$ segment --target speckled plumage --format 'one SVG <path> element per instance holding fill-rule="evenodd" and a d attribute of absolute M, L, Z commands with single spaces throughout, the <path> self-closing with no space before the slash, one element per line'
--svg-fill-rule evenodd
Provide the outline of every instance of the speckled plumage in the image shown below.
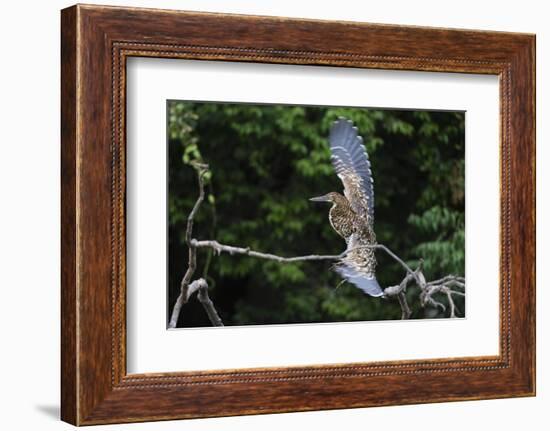
<path fill-rule="evenodd" d="M 376 244 L 376 236 L 374 230 L 374 196 L 372 175 L 369 160 L 362 139 L 351 121 L 341 118 L 333 124 L 330 134 L 331 160 L 336 173 L 343 183 L 344 189 L 344 195 L 334 192 L 325 195 L 326 200 L 333 202 L 329 212 L 329 220 L 334 230 L 346 240 L 348 250 L 352 250 L 335 266 L 336 271 L 347 280 L 371 296 L 382 296 L 383 292 L 376 279 L 375 271 L 377 262 L 373 248 L 357 248 Z"/>

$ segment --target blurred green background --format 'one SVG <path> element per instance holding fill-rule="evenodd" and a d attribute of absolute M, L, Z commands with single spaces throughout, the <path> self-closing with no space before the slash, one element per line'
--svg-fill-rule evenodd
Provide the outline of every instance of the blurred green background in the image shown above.
<path fill-rule="evenodd" d="M 187 250 L 184 239 L 187 217 L 198 195 L 196 172 L 188 163 L 195 160 L 209 163 L 211 171 L 206 184 L 207 197 L 197 216 L 193 236 L 198 239 L 215 239 L 222 243 L 288 256 L 311 254 L 340 254 L 345 248 L 345 243 L 332 229 L 328 220 L 329 205 L 309 202 L 308 198 L 332 191 L 342 192 L 342 184 L 333 171 L 327 137 L 332 123 L 341 115 L 353 121 L 363 137 L 371 160 L 375 189 L 375 228 L 377 239 L 414 267 L 423 257 L 425 277 L 433 279 L 449 274 L 464 276 L 464 112 L 385 110 L 357 108 L 262 105 L 169 101 L 167 106 L 168 128 L 169 296 L 168 317 L 179 293 L 179 284 L 187 266 Z M 210 285 L 210 295 L 225 325 L 269 324 L 400 319 L 401 311 L 397 301 L 369 297 L 348 283 L 338 286 L 341 280 L 330 268 L 330 261 L 284 264 L 241 256 L 215 255 L 203 248 L 198 251 L 198 267 L 194 278 L 205 277 Z M 399 283 L 404 276 L 404 270 L 382 252 L 377 252 L 377 277 L 382 287 Z M 200 303 L 194 297 L 184 308 L 178 323 L 180 327 L 211 326 Z M 445 317 L 449 314 L 433 308 L 421 308 L 416 288 L 407 291 L 414 318 Z M 460 316 L 464 316 L 464 301 L 458 300 Z"/>

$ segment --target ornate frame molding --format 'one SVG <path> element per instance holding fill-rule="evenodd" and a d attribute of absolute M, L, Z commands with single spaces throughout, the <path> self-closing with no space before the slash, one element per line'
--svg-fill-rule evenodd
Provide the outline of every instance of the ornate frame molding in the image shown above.
<path fill-rule="evenodd" d="M 535 382 L 535 250 L 534 35 L 259 17 L 78 5 L 62 11 L 62 419 L 74 424 L 88 424 L 355 407 L 533 395 Z M 494 74 L 500 76 L 501 132 L 501 256 L 500 355 L 493 357 L 442 358 L 432 360 L 343 364 L 319 366 L 126 375 L 125 150 L 126 58 L 133 56 L 338 66 L 385 69 Z M 264 401 L 249 399 L 246 394 L 253 390 L 262 392 Z M 329 36 L 338 32 L 338 41 Z"/>

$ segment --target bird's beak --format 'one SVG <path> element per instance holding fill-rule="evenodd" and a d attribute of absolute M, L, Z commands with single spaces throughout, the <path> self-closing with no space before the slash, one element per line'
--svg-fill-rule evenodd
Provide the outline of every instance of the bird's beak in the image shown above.
<path fill-rule="evenodd" d="M 322 196 L 314 197 L 309 199 L 310 201 L 317 202 L 330 202 L 329 196 L 328 195 L 324 195 Z"/>

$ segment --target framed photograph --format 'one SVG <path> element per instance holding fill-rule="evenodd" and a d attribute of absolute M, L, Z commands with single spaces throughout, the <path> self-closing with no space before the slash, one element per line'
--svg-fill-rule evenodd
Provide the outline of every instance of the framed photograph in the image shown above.
<path fill-rule="evenodd" d="M 526 396 L 535 395 L 535 36 L 521 34 L 81 5 L 62 10 L 62 420 L 80 425 Z"/>

